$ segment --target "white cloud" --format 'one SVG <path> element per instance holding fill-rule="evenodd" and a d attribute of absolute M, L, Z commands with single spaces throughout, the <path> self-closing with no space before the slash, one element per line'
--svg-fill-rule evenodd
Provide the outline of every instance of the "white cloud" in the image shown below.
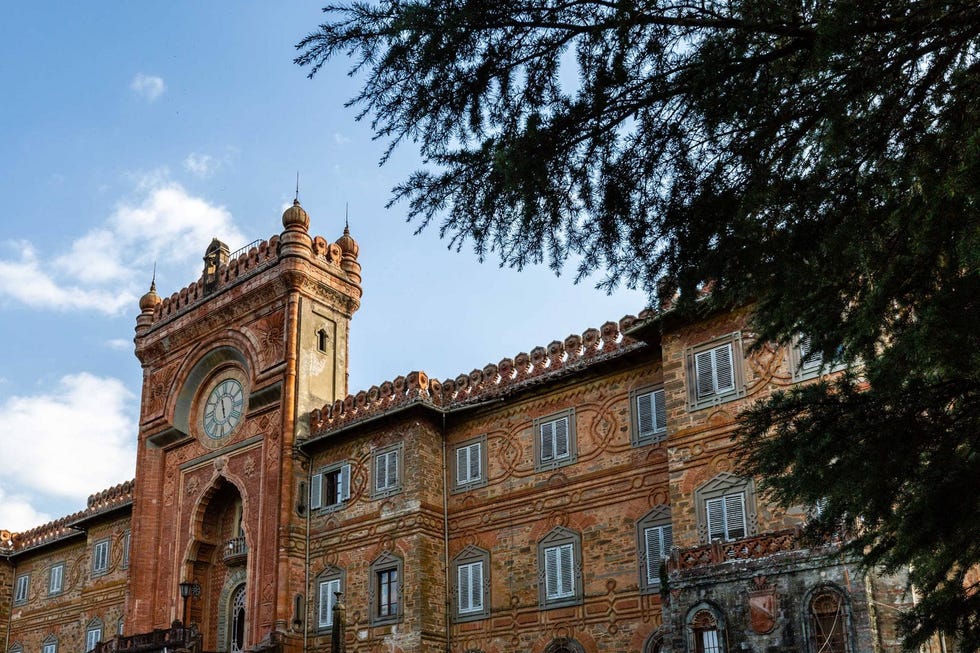
<path fill-rule="evenodd" d="M 0 252 L 0 299 L 5 297 L 35 308 L 66 310 L 89 309 L 112 315 L 136 306 L 137 298 L 147 289 L 149 273 L 155 263 L 160 262 L 161 272 L 172 274 L 183 285 L 200 275 L 201 256 L 213 237 L 219 237 L 233 249 L 245 243 L 245 239 L 234 224 L 231 214 L 223 207 L 212 205 L 203 199 L 190 195 L 180 184 L 169 179 L 165 170 L 159 170 L 135 179 L 136 191 L 134 198 L 120 203 L 106 220 L 71 243 L 66 253 L 46 255 L 43 262 L 33 245 L 27 241 L 8 241 Z"/>
<path fill-rule="evenodd" d="M 31 500 L 26 496 L 5 493 L 4 487 L 0 486 L 0 529 L 16 532 L 22 532 L 53 520 L 48 514 L 39 511 L 31 504 Z"/>
<path fill-rule="evenodd" d="M 4 460 L 4 474 L 0 483 L 0 527 L 17 530 L 26 522 L 40 523 L 48 519 L 32 506 L 27 496 L 40 503 L 45 497 L 70 499 L 82 506 L 90 493 L 129 479 L 134 468 L 137 433 L 137 424 L 130 417 L 134 397 L 119 380 L 83 373 L 63 376 L 51 391 L 30 396 L 13 396 L 0 405 L 0 460 Z"/>
<path fill-rule="evenodd" d="M 198 177 L 203 179 L 212 175 L 220 165 L 220 162 L 210 155 L 206 154 L 191 153 L 184 159 L 183 166 L 190 172 Z"/>
<path fill-rule="evenodd" d="M 111 339 L 104 342 L 105 346 L 111 349 L 121 351 L 129 350 L 134 348 L 134 344 L 133 340 L 129 340 L 122 338 L 115 339 Z"/>
<path fill-rule="evenodd" d="M 157 76 L 147 75 L 140 73 L 135 76 L 130 85 L 131 90 L 147 100 L 151 102 L 159 98 L 165 92 L 166 87 L 163 79 Z"/>
<path fill-rule="evenodd" d="M 351 142 L 351 139 L 343 134 L 336 131 L 333 135 L 333 139 L 336 145 L 343 145 Z"/>

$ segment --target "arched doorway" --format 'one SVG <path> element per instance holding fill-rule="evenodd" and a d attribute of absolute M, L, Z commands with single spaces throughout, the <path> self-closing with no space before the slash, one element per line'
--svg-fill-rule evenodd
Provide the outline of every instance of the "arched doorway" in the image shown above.
<path fill-rule="evenodd" d="M 229 608 L 230 612 L 228 616 L 229 630 L 227 641 L 229 642 L 229 653 L 239 653 L 244 650 L 245 646 L 246 600 L 246 585 L 243 583 L 236 587 L 232 594 L 232 598 Z"/>

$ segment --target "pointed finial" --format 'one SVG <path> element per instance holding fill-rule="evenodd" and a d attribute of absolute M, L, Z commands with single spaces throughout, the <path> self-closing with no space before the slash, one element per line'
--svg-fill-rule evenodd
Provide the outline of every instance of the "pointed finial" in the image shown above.
<path fill-rule="evenodd" d="M 150 289 L 151 293 L 156 291 L 155 282 L 156 262 L 154 260 L 153 269 Z"/>
<path fill-rule="evenodd" d="M 296 190 L 294 200 L 296 202 L 298 202 L 299 190 L 299 171 L 297 171 L 296 176 Z"/>
<path fill-rule="evenodd" d="M 141 311 L 151 311 L 157 307 L 162 301 L 156 292 L 155 282 L 156 262 L 154 262 L 152 279 L 149 291 L 140 298 L 139 303 Z"/>
<path fill-rule="evenodd" d="M 344 233 L 349 235 L 349 202 L 345 202 L 345 229 Z"/>

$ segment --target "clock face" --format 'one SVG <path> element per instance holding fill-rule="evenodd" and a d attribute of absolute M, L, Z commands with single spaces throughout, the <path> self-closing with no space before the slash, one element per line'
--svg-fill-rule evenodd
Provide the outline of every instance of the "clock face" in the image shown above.
<path fill-rule="evenodd" d="M 207 436 L 213 439 L 220 439 L 230 434 L 240 422 L 243 414 L 244 400 L 244 394 L 242 385 L 237 379 L 229 378 L 221 382 L 212 390 L 207 399 L 203 413 L 203 427 Z"/>

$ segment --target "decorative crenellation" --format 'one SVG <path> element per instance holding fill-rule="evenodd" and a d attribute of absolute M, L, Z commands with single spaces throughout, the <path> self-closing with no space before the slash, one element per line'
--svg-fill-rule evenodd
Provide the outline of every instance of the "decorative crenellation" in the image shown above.
<path fill-rule="evenodd" d="M 390 411 L 412 403 L 419 403 L 446 409 L 489 400 L 521 388 L 546 381 L 568 371 L 575 370 L 622 355 L 644 345 L 624 334 L 633 324 L 650 319 L 655 313 L 647 308 L 637 316 L 627 315 L 617 322 L 607 322 L 599 329 L 591 328 L 579 335 L 572 334 L 563 341 L 553 341 L 546 347 L 539 346 L 515 356 L 442 382 L 429 378 L 424 372 L 416 371 L 326 405 L 310 414 L 311 435 L 316 436 Z"/>
<path fill-rule="evenodd" d="M 86 509 L 63 517 L 21 533 L 10 533 L 3 531 L 4 537 L 0 536 L 0 549 L 10 553 L 32 548 L 73 535 L 79 532 L 72 524 L 131 502 L 133 497 L 134 481 L 130 480 L 89 496 Z"/>
<path fill-rule="evenodd" d="M 799 528 L 772 532 L 728 542 L 715 542 L 678 551 L 668 561 L 669 571 L 685 570 L 714 565 L 727 562 L 767 557 L 779 553 L 802 549 L 804 545 Z"/>

